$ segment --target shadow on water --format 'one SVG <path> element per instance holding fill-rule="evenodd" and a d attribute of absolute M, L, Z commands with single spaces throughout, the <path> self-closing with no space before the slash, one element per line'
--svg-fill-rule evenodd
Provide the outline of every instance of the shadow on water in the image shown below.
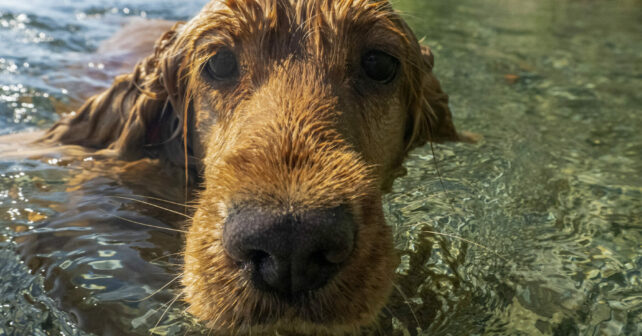
<path fill-rule="evenodd" d="M 458 127 L 484 135 L 479 145 L 448 144 L 416 149 L 406 164 L 409 175 L 396 181 L 393 192 L 385 197 L 387 221 L 395 227 L 395 240 L 401 258 L 395 292 L 381 319 L 378 333 L 400 335 L 639 335 L 642 331 L 642 124 L 642 95 L 642 44 L 638 43 L 642 24 L 642 3 L 624 0 L 615 2 L 490 0 L 438 1 L 402 0 L 394 3 L 436 55 L 436 71 L 450 97 Z M 142 227 L 121 218 L 171 228 L 182 228 L 184 217 L 116 196 L 145 195 L 182 202 L 182 182 L 171 172 L 162 172 L 151 160 L 104 167 L 93 161 L 72 162 L 52 158 L 40 160 L 0 161 L 0 335 L 95 334 L 175 335 L 208 333 L 182 312 L 184 305 L 178 301 L 163 315 L 178 286 L 163 287 L 179 273 L 181 233 Z M 72 88 L 80 86 L 105 87 L 111 75 L 92 77 L 93 68 L 82 55 L 98 48 L 128 17 L 185 18 L 199 10 L 202 1 L 190 1 L 178 8 L 170 1 L 101 2 L 90 0 L 55 5 L 41 0 L 22 4 L 0 0 L 0 134 L 44 128 L 78 100 Z M 89 74 L 75 77 L 64 70 L 81 60 Z M 435 234 L 427 231 L 456 235 L 466 240 Z M 71 83 L 65 91 L 59 83 Z"/>

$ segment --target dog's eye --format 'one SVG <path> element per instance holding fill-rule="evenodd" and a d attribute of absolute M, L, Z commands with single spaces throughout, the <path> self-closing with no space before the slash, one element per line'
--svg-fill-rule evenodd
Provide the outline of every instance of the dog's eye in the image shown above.
<path fill-rule="evenodd" d="M 222 81 L 232 79 L 238 75 L 238 65 L 237 60 L 235 55 L 232 51 L 224 49 L 220 51 L 215 55 L 209 59 L 206 65 L 206 71 L 209 76 L 213 79 L 217 81 Z"/>
<path fill-rule="evenodd" d="M 391 55 L 379 50 L 372 50 L 364 54 L 362 60 L 362 66 L 368 77 L 376 81 L 386 84 L 391 82 L 395 78 L 399 65 L 399 61 Z"/>

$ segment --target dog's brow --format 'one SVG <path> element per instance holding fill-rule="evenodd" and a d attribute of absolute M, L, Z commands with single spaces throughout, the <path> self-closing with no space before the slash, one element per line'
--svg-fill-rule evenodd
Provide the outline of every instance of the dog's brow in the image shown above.
<path fill-rule="evenodd" d="M 275 59 L 282 59 L 288 55 L 308 55 L 330 63 L 341 63 L 347 52 L 356 45 L 361 45 L 365 48 L 380 49 L 398 58 L 402 58 L 408 44 L 407 37 L 397 24 L 394 10 L 385 3 L 364 0 L 312 1 L 273 0 L 228 0 L 209 10 L 198 19 L 200 24 L 188 25 L 198 41 L 195 45 L 204 46 L 199 53 L 204 61 L 206 53 L 212 54 L 219 46 L 232 47 L 236 45 L 247 48 L 252 57 L 263 57 Z"/>

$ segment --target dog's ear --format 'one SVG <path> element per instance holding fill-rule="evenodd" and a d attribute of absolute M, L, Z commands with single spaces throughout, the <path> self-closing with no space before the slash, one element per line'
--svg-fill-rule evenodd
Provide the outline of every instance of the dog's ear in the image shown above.
<path fill-rule="evenodd" d="M 411 105 L 406 135 L 407 149 L 409 150 L 423 145 L 429 141 L 434 142 L 458 141 L 462 140 L 455 128 L 452 119 L 452 115 L 448 103 L 448 96 L 442 89 L 439 81 L 433 73 L 434 57 L 429 47 L 421 46 L 421 58 L 418 63 L 419 72 L 421 77 L 418 91 L 414 98 L 415 102 Z"/>
<path fill-rule="evenodd" d="M 180 22 L 163 34 L 156 43 L 154 53 L 138 63 L 132 73 L 116 77 L 111 87 L 105 91 L 90 98 L 74 115 L 64 118 L 53 126 L 46 134 L 42 142 L 80 145 L 88 148 L 113 150 L 120 157 L 131 159 L 139 158 L 154 152 L 158 155 L 170 152 L 174 153 L 170 161 L 180 160 L 183 146 L 176 143 L 182 143 L 181 135 L 182 114 L 185 108 L 185 85 L 181 85 L 180 80 L 186 77 L 184 49 L 179 40 Z M 173 146 L 172 151 L 164 148 Z"/>

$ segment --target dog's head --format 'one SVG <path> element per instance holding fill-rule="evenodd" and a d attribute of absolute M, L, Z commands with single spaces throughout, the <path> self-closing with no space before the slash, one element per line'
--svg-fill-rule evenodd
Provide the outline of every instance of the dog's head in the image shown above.
<path fill-rule="evenodd" d="M 411 31 L 386 1 L 354 0 L 228 0 L 211 2 L 192 20 L 169 31 L 157 45 L 156 53 L 139 64 L 135 72 L 101 96 L 88 103 L 79 116 L 104 115 L 110 101 L 129 107 L 118 133 L 105 135 L 111 147 L 130 157 L 146 144 L 162 142 L 158 154 L 178 164 L 189 162 L 204 183 L 187 238 L 183 279 L 184 293 L 190 312 L 218 331 L 245 332 L 276 329 L 310 333 L 348 333 L 372 323 L 388 297 L 397 260 L 393 248 L 391 229 L 385 224 L 380 196 L 402 172 L 401 165 L 409 150 L 430 140 L 455 140 L 457 136 L 450 119 L 446 97 L 432 73 L 432 54 L 421 48 Z"/>
<path fill-rule="evenodd" d="M 383 220 L 380 189 L 390 182 L 406 153 L 409 94 L 418 83 L 411 69 L 422 60 L 418 45 L 404 32 L 403 27 L 386 4 L 363 1 L 229 1 L 212 4 L 183 28 L 193 49 L 186 93 L 193 110 L 194 153 L 203 159 L 204 190 L 187 238 L 183 284 L 189 311 L 216 329 L 259 330 L 276 326 L 299 332 L 321 329 L 330 332 L 349 331 L 372 322 L 388 296 L 396 263 L 390 230 Z"/>

